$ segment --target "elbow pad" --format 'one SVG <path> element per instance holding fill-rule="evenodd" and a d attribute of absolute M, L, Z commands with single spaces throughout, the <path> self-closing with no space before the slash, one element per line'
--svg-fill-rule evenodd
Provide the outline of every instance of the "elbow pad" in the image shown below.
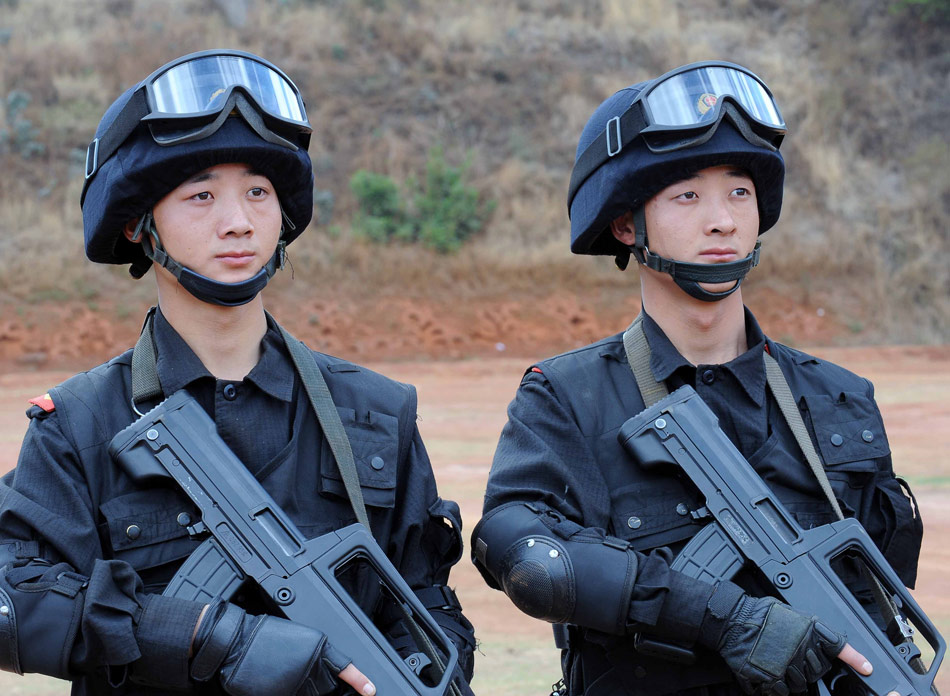
<path fill-rule="evenodd" d="M 638 567 L 638 556 L 625 541 L 605 534 L 602 530 L 582 527 L 549 508 L 535 503 L 512 503 L 495 508 L 485 515 L 473 532 L 473 560 L 490 586 L 505 592 L 516 606 L 530 616 L 554 623 L 569 623 L 613 634 L 623 634 L 626 628 L 627 616 Z"/>
<path fill-rule="evenodd" d="M 41 673 L 61 679 L 70 679 L 69 660 L 81 619 L 86 578 L 75 573 L 66 564 L 48 565 L 32 564 L 16 567 L 9 564 L 0 569 L 0 669 L 18 673 Z M 20 645 L 30 646 L 28 650 L 20 651 Z"/>

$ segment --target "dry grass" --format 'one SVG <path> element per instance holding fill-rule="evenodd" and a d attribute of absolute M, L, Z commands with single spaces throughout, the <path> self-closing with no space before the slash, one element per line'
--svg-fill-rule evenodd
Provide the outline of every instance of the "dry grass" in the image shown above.
<path fill-rule="evenodd" d="M 292 249 L 297 269 L 311 277 L 333 278 L 341 290 L 503 294 L 524 287 L 571 285 L 583 289 L 614 283 L 609 264 L 569 258 L 564 197 L 578 133 L 598 102 L 619 88 L 690 60 L 722 58 L 749 65 L 772 84 L 791 129 L 783 149 L 789 166 L 784 218 L 767 237 L 766 256 L 757 280 L 805 302 L 817 295 L 846 312 L 860 341 L 947 342 L 950 338 L 950 149 L 946 140 L 948 52 L 944 28 L 894 14 L 876 0 L 835 3 L 718 2 L 485 0 L 476 4 L 433 0 L 251 0 L 248 26 L 231 28 L 209 0 L 87 0 L 6 1 L 0 24 L 0 99 L 17 88 L 33 98 L 24 116 L 32 121 L 47 152 L 29 160 L 0 146 L 0 293 L 31 301 L 64 294 L 125 291 L 129 286 L 118 272 L 105 281 L 80 258 L 79 191 L 82 153 L 103 110 L 120 91 L 177 54 L 217 46 L 236 46 L 268 56 L 292 74 L 307 97 L 316 134 L 311 149 L 319 188 L 333 195 L 333 219 L 304 236 Z M 351 238 L 349 224 L 355 205 L 346 183 L 355 170 L 366 167 L 400 179 L 423 172 L 427 150 L 438 142 L 452 163 L 471 156 L 474 184 L 498 205 L 485 233 L 452 258 L 404 248 L 371 249 Z"/>

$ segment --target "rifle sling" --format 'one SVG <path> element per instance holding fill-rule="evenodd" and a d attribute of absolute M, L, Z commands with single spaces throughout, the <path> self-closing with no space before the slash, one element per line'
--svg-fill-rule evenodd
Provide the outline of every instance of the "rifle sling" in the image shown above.
<path fill-rule="evenodd" d="M 306 346 L 283 328 L 279 327 L 281 333 L 303 383 L 311 404 L 317 416 L 320 425 L 335 457 L 346 491 L 358 520 L 372 533 L 361 490 L 352 450 L 324 377 L 316 364 L 310 351 Z"/>

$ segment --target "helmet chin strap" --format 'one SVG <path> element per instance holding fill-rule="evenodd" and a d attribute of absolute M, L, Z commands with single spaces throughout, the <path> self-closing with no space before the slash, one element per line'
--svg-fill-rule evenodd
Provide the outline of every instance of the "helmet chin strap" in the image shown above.
<path fill-rule="evenodd" d="M 696 299 L 707 302 L 713 302 L 721 300 L 738 290 L 742 281 L 751 269 L 758 265 L 760 256 L 760 242 L 757 241 L 753 250 L 745 259 L 719 264 L 705 264 L 681 262 L 659 256 L 650 251 L 647 245 L 647 237 L 644 206 L 640 206 L 633 212 L 636 238 L 631 250 L 639 263 L 653 270 L 669 274 L 680 288 Z M 721 283 L 735 281 L 733 288 L 718 292 L 710 292 L 701 287 L 699 283 Z"/>
<path fill-rule="evenodd" d="M 249 279 L 233 283 L 220 282 L 199 274 L 177 262 L 162 247 L 154 222 L 152 212 L 148 210 L 139 221 L 131 240 L 133 242 L 141 241 L 143 251 L 147 257 L 169 271 L 188 292 L 201 301 L 214 305 L 232 307 L 247 304 L 262 290 L 278 269 L 283 269 L 286 261 L 285 241 L 280 239 L 274 254 L 261 270 Z M 282 211 L 284 223 L 293 227 L 292 223 Z"/>

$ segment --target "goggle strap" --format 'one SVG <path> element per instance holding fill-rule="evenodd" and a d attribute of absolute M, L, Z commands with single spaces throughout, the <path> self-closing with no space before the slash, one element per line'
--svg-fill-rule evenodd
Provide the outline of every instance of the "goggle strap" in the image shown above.
<path fill-rule="evenodd" d="M 591 175 L 612 157 L 620 153 L 624 147 L 636 139 L 647 125 L 639 102 L 635 102 L 620 116 L 610 120 L 605 128 L 577 159 L 572 172 L 568 197 L 568 207 L 569 215 L 571 205 L 578 190 Z"/>
<path fill-rule="evenodd" d="M 281 137 L 268 128 L 259 112 L 249 103 L 247 98 L 243 94 L 235 92 L 232 96 L 235 107 L 248 125 L 265 141 L 273 144 L 286 147 L 296 152 L 299 149 L 297 145 L 286 139 Z"/>
<path fill-rule="evenodd" d="M 85 168 L 85 179 L 81 199 L 82 204 L 91 179 L 97 172 L 102 163 L 108 160 L 139 125 L 140 121 L 149 113 L 145 89 L 137 89 L 131 96 L 128 103 L 122 108 L 116 118 L 100 137 L 94 139 L 87 149 Z"/>

